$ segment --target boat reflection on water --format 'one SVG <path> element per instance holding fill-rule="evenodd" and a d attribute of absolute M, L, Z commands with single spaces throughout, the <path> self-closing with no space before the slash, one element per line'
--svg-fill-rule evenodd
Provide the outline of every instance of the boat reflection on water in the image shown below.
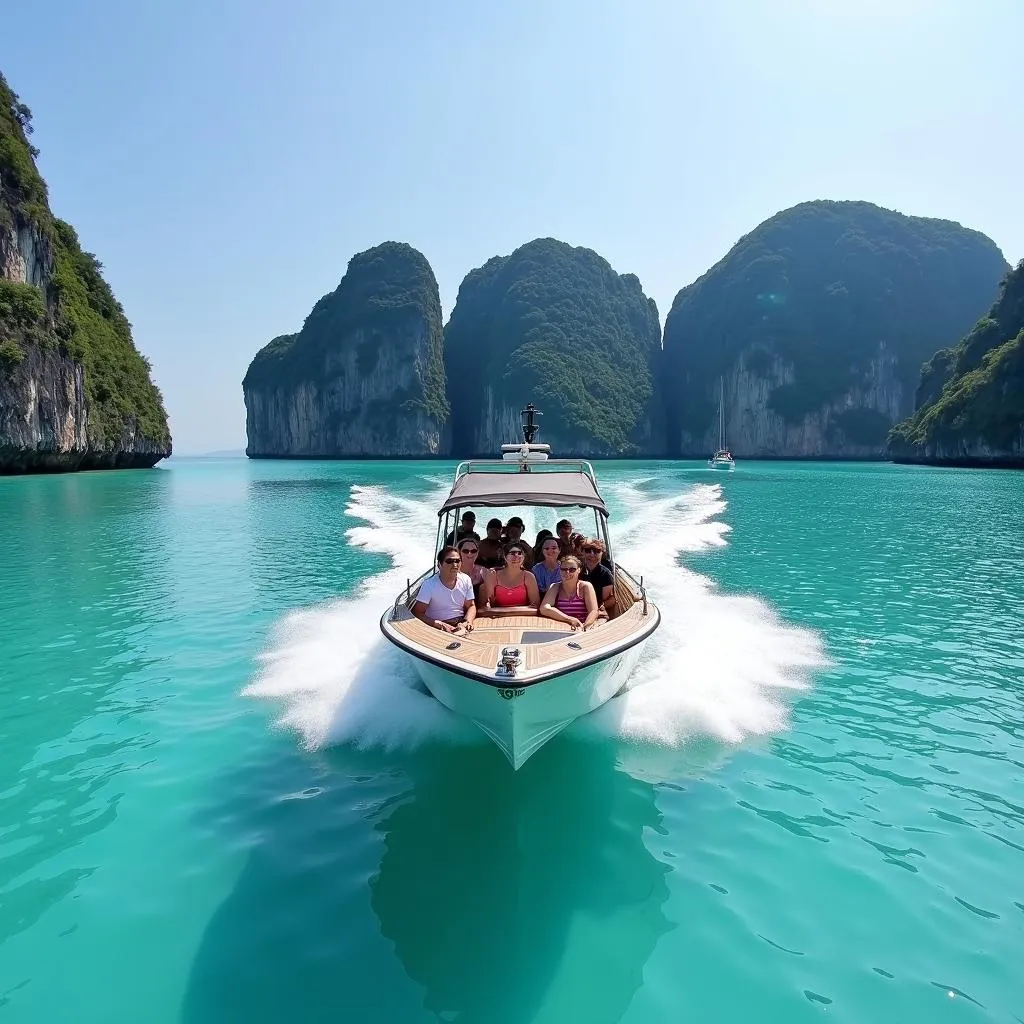
<path fill-rule="evenodd" d="M 478 750 L 448 751 L 418 772 L 414 786 L 378 825 L 386 840 L 378 874 L 371 881 L 371 905 L 407 974 L 424 988 L 424 1007 L 441 1018 L 475 1024 L 520 1024 L 577 1020 L 595 1024 L 619 1020 L 642 981 L 642 969 L 661 935 L 671 928 L 661 909 L 668 895 L 665 875 L 669 869 L 650 854 L 643 833 L 660 827 L 654 787 L 617 769 L 612 748 L 582 743 L 559 743 L 513 774 L 499 758 L 481 758 Z"/>
<path fill-rule="evenodd" d="M 188 977 L 181 1015 L 184 1024 L 254 1024 L 349 1021 L 422 1022 L 445 1020 L 469 1024 L 610 1023 L 619 1020 L 642 981 L 643 967 L 669 924 L 664 915 L 667 868 L 647 848 L 662 828 L 653 786 L 618 769 L 613 746 L 564 739 L 546 746 L 516 774 L 490 744 L 425 747 L 400 757 L 343 747 L 312 756 L 293 749 L 270 761 L 254 750 L 211 787 L 218 799 L 198 821 L 220 848 L 248 851 L 235 882 L 204 927 Z"/>

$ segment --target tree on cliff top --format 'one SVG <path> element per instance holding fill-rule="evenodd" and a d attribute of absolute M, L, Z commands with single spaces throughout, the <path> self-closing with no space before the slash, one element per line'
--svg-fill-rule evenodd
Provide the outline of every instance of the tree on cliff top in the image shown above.
<path fill-rule="evenodd" d="M 47 231 L 51 221 L 48 204 L 47 188 L 34 162 L 38 152 L 29 142 L 27 136 L 33 132 L 31 112 L 10 87 L 2 73 L 0 73 L 0 229 L 13 227 L 12 211 L 18 213 L 23 220 Z"/>
<path fill-rule="evenodd" d="M 741 352 L 748 352 L 747 368 L 767 367 L 775 355 L 793 366 L 795 383 L 775 388 L 769 405 L 789 422 L 797 422 L 856 385 L 883 342 L 899 362 L 899 371 L 910 388 L 927 356 L 962 334 L 989 303 L 1007 266 L 997 246 L 987 236 L 950 221 L 908 216 L 863 202 L 807 201 L 772 217 L 739 240 L 722 260 L 677 295 L 666 321 L 664 342 L 671 437 L 681 430 L 702 434 L 714 417 L 714 389 L 718 376 L 734 367 Z"/>
<path fill-rule="evenodd" d="M 495 257 L 465 277 L 445 333 L 445 362 L 452 391 L 453 446 L 457 453 L 471 453 L 475 429 L 484 415 L 485 388 L 490 387 L 497 402 L 517 406 L 532 399 L 543 409 L 543 425 L 564 437 L 595 439 L 608 454 L 629 453 L 636 433 L 650 413 L 655 384 L 653 367 L 660 353 L 660 324 L 655 303 L 645 296 L 635 275 L 619 275 L 597 252 L 546 237 L 525 244 L 506 257 Z"/>
<path fill-rule="evenodd" d="M 957 449 L 958 444 L 982 441 L 996 451 L 1011 452 L 1024 430 L 1024 260 L 1006 276 L 996 302 L 955 348 L 940 350 L 923 369 L 916 412 L 894 429 L 890 436 L 890 449 L 896 454 L 925 454 L 929 448 Z"/>
<path fill-rule="evenodd" d="M 443 357 L 443 328 L 438 286 L 432 270 L 424 255 L 406 243 L 387 242 L 353 256 L 338 287 L 316 303 L 298 334 L 278 336 L 256 354 L 243 380 L 243 388 L 271 387 L 320 378 L 324 372 L 325 358 L 358 329 L 364 338 L 357 353 L 359 366 L 367 369 L 375 364 L 378 351 L 390 332 L 404 328 L 417 317 L 426 321 L 428 334 L 424 360 L 416 367 L 420 393 L 404 398 L 442 424 L 448 416 Z"/>

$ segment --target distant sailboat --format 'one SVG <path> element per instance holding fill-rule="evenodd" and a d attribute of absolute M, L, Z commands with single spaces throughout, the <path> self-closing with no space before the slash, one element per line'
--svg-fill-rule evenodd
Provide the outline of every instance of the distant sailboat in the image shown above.
<path fill-rule="evenodd" d="M 726 446 L 724 414 L 724 376 L 720 376 L 719 428 L 719 442 L 718 449 L 708 461 L 708 467 L 717 470 L 726 470 L 731 471 L 735 469 L 735 460 Z"/>

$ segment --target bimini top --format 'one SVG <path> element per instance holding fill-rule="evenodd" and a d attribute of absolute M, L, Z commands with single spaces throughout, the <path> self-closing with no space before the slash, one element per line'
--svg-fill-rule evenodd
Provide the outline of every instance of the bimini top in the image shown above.
<path fill-rule="evenodd" d="M 457 478 L 450 494 L 439 510 L 439 516 L 454 508 L 468 508 L 472 506 L 502 506 L 527 505 L 551 507 L 573 506 L 593 508 L 608 516 L 607 508 L 590 476 L 581 471 L 532 471 L 528 473 L 516 472 L 468 472 Z"/>

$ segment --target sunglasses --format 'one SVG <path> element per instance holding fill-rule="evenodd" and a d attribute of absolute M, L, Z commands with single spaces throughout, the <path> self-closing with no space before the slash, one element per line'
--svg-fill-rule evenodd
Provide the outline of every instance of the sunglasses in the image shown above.
<path fill-rule="evenodd" d="M 578 567 L 571 567 L 567 566 L 565 567 L 561 567 L 561 571 L 564 573 L 575 573 L 579 571 Z"/>
<path fill-rule="evenodd" d="M 506 557 L 525 557 L 524 552 L 518 549 L 514 549 L 507 552 Z"/>
<path fill-rule="evenodd" d="M 461 558 L 444 558 L 444 564 L 453 565 L 457 565 L 461 564 Z"/>
<path fill-rule="evenodd" d="M 586 546 L 581 548 L 582 552 L 586 554 L 600 554 L 600 549 L 590 546 Z"/>
<path fill-rule="evenodd" d="M 477 548 L 468 549 L 470 548 L 464 548 L 460 549 L 462 554 L 475 554 L 479 553 Z"/>

